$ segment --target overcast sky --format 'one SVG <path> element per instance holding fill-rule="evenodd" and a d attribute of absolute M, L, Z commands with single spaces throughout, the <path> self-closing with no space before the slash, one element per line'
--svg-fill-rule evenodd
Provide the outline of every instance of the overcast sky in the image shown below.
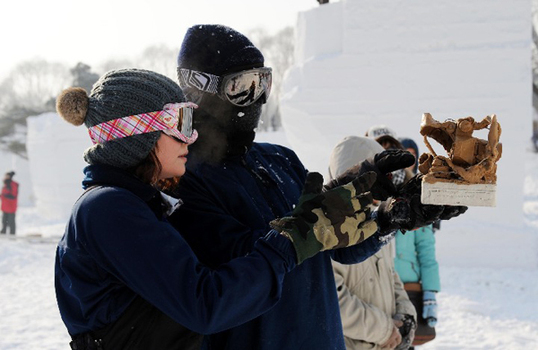
<path fill-rule="evenodd" d="M 0 33 L 2 52 L 0 56 L 0 78 L 9 72 L 18 62 L 35 58 L 43 58 L 49 61 L 58 61 L 73 65 L 80 60 L 93 66 L 109 58 L 129 57 L 138 54 L 145 48 L 151 45 L 163 43 L 172 48 L 179 46 L 187 28 L 195 24 L 215 23 L 228 25 L 241 32 L 245 32 L 256 27 L 263 27 L 272 32 L 289 25 L 295 25 L 298 12 L 307 10 L 320 5 L 316 0 L 128 0 L 9 0 L 2 3 L 0 14 Z"/>

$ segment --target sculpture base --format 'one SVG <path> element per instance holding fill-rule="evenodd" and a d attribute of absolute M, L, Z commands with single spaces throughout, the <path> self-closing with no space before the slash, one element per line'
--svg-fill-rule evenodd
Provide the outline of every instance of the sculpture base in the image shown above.
<path fill-rule="evenodd" d="M 496 205 L 496 184 L 461 184 L 449 182 L 439 182 L 431 183 L 423 181 L 422 184 L 421 201 L 423 204 L 446 205 L 476 206 L 495 207 Z"/>

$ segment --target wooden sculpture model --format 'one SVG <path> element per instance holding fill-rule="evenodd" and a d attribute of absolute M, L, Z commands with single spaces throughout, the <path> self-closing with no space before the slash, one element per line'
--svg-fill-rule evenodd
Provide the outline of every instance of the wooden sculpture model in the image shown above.
<path fill-rule="evenodd" d="M 423 174 L 422 193 L 421 201 L 425 204 L 459 205 L 478 206 L 495 206 L 497 162 L 500 158 L 502 153 L 502 144 L 498 142 L 501 134 L 501 128 L 495 115 L 487 116 L 478 123 L 473 117 L 469 117 L 441 122 L 437 121 L 428 113 L 423 113 L 420 131 L 424 138 L 424 142 L 430 153 L 423 153 L 419 159 L 419 170 Z M 433 139 L 443 146 L 448 156 L 437 155 L 429 142 L 428 137 Z M 487 140 L 480 139 L 472 136 L 474 131 L 489 128 Z"/>

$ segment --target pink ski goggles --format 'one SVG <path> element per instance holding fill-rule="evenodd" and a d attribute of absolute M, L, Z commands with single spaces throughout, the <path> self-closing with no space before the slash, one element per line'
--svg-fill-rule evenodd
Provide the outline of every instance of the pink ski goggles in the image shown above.
<path fill-rule="evenodd" d="M 128 116 L 108 121 L 89 128 L 89 134 L 91 139 L 94 144 L 101 143 L 112 140 L 150 132 L 161 131 L 177 140 L 187 144 L 191 144 L 195 142 L 198 136 L 197 131 L 193 129 L 193 110 L 199 106 L 191 102 L 177 103 L 166 104 L 163 108 L 163 110 Z"/>

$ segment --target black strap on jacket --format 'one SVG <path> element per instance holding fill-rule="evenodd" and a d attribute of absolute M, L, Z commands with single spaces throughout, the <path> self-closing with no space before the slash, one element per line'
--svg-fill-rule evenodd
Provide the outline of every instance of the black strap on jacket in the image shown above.
<path fill-rule="evenodd" d="M 72 350 L 172 350 L 178 349 L 187 350 L 200 350 L 203 335 L 195 333 L 176 322 L 141 297 L 136 297 L 119 319 L 111 324 L 101 329 L 74 336 L 70 344 Z"/>
<path fill-rule="evenodd" d="M 102 346 L 102 339 L 96 339 L 89 333 L 84 333 L 73 337 L 73 340 L 69 344 L 72 350 L 104 350 Z"/>

